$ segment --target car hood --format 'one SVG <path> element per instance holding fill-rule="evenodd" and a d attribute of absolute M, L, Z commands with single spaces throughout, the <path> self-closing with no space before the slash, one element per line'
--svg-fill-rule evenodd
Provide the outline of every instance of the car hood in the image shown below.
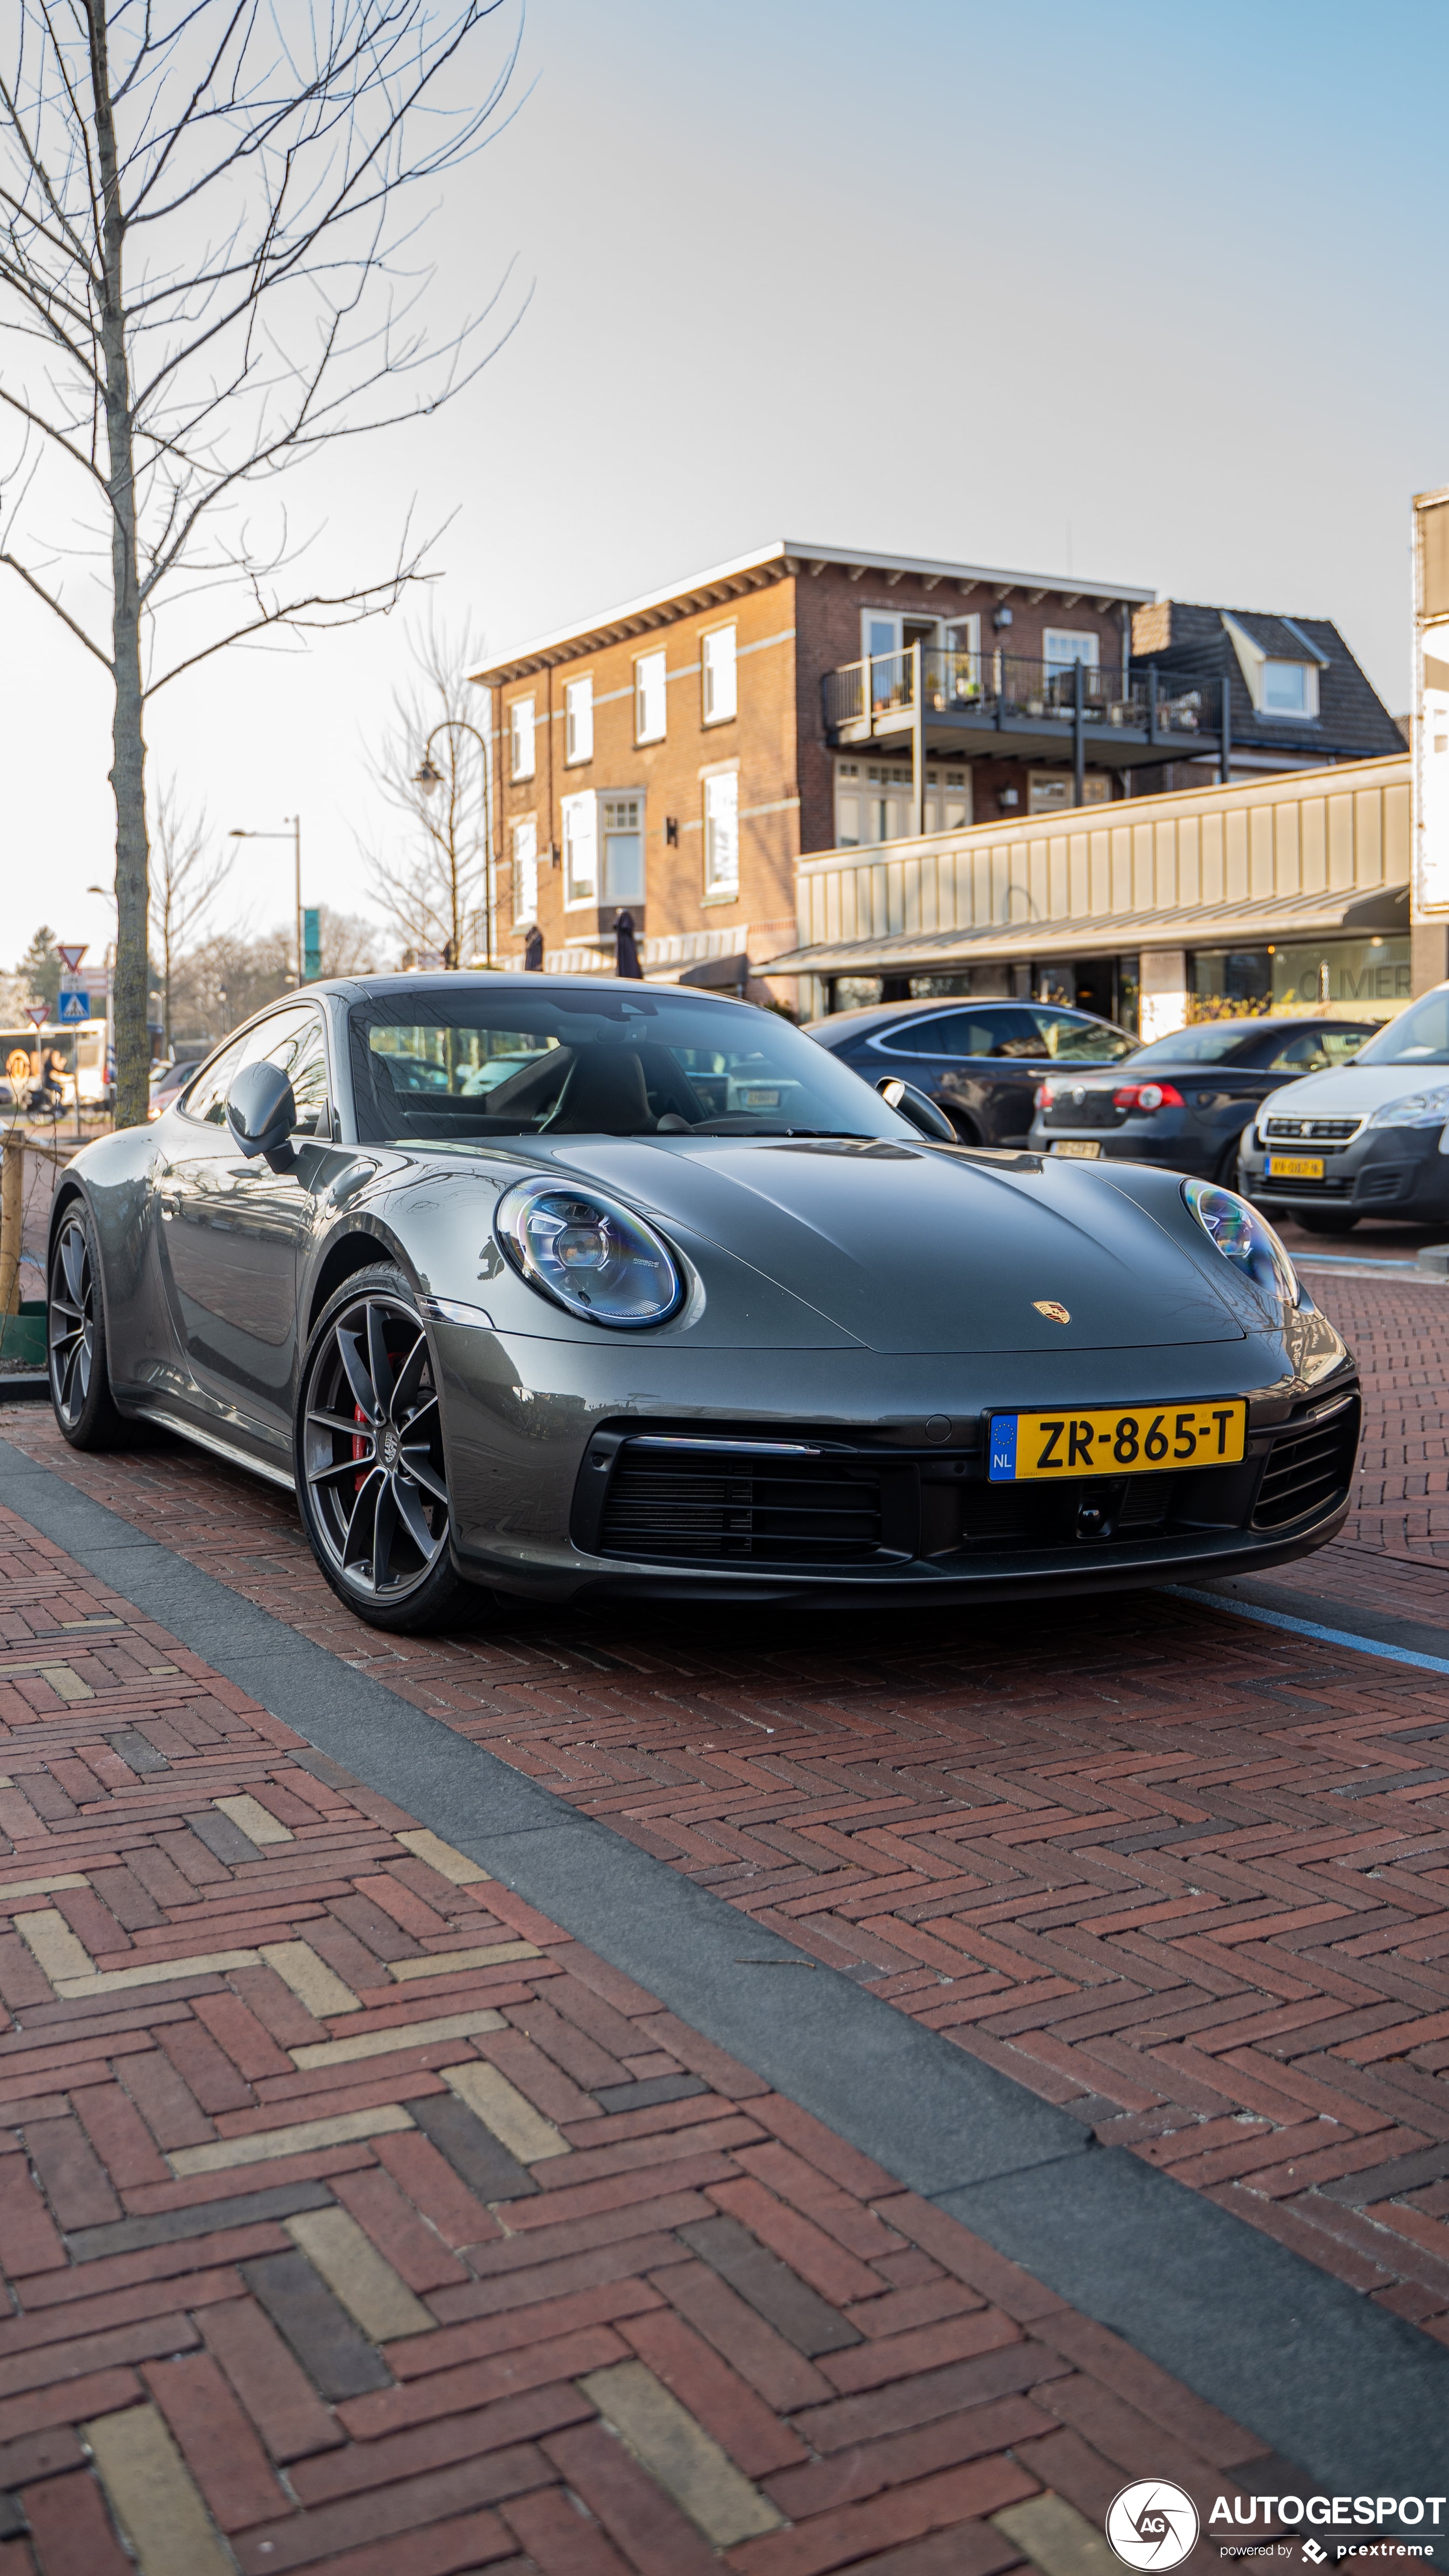
<path fill-rule="evenodd" d="M 554 1163 L 619 1193 L 675 1231 L 697 1259 L 709 1244 L 752 1266 L 865 1345 L 880 1352 L 1012 1352 L 1112 1349 L 1242 1340 L 1243 1332 L 1205 1266 L 1221 1256 L 1184 1243 L 1102 1175 L 1026 1155 L 994 1158 L 908 1145 L 795 1140 L 688 1141 L 561 1139 L 534 1164 Z M 1064 1307 L 1066 1323 L 1040 1312 L 1038 1300 Z"/>
<path fill-rule="evenodd" d="M 1260 1116 L 1365 1116 L 1388 1103 L 1426 1090 L 1449 1089 L 1449 1065 L 1357 1064 L 1311 1074 L 1278 1088 L 1264 1104 Z"/>

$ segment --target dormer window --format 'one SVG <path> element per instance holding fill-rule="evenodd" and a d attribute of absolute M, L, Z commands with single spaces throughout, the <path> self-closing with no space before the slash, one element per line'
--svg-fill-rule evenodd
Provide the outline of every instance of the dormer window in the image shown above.
<path fill-rule="evenodd" d="M 1266 714 L 1303 718 L 1316 718 L 1318 711 L 1317 667 L 1306 663 L 1266 658 L 1261 669 L 1261 711 Z"/>

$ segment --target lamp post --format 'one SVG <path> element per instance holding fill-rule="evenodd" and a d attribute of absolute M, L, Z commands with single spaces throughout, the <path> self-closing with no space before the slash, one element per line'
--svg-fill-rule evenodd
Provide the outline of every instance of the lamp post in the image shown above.
<path fill-rule="evenodd" d="M 467 719 L 450 718 L 440 721 L 428 735 L 418 769 L 414 774 L 413 782 L 429 800 L 445 779 L 431 758 L 433 744 L 440 734 L 467 733 L 478 746 L 482 758 L 485 862 L 485 956 L 488 969 L 494 966 L 494 888 L 489 751 L 485 736 Z M 455 917 L 453 964 L 457 964 L 457 925 Z M 457 890 L 455 873 L 453 889 L 455 907 Z"/>
<path fill-rule="evenodd" d="M 300 838 L 300 815 L 286 818 L 292 829 L 284 832 L 260 832 L 234 827 L 228 836 L 237 839 L 253 838 L 275 840 L 292 840 L 294 848 L 294 892 L 297 989 L 302 989 L 305 983 Z"/>

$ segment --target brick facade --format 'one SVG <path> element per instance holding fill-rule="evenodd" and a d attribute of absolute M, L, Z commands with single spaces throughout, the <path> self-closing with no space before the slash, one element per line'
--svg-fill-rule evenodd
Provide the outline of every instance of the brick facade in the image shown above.
<path fill-rule="evenodd" d="M 489 692 L 497 780 L 498 952 L 505 962 L 521 961 L 525 926 L 536 918 L 551 962 L 606 941 L 621 901 L 604 880 L 604 800 L 639 799 L 643 900 L 625 896 L 637 929 L 651 944 L 666 940 L 681 957 L 785 945 L 795 917 L 795 863 L 802 853 L 832 848 L 837 840 L 835 757 L 827 741 L 821 687 L 827 673 L 862 657 L 862 611 L 930 627 L 975 616 L 983 650 L 1039 659 L 1049 625 L 1095 634 L 1103 666 L 1120 662 L 1131 597 L 1087 595 L 975 569 L 813 553 L 780 546 L 585 627 L 551 636 L 476 675 Z M 712 773 L 737 779 L 738 883 L 729 893 L 707 881 L 707 783 Z M 597 884 L 591 897 L 569 887 L 565 800 L 584 792 L 600 799 Z M 735 636 L 736 713 L 712 722 L 706 714 L 702 655 L 707 637 L 729 627 Z M 640 658 L 664 652 L 667 718 L 663 738 L 642 741 L 636 683 Z M 1007 787 L 1027 810 L 1027 771 L 1024 762 L 977 762 L 977 814 L 998 812 Z M 580 681 L 592 682 L 592 750 L 570 759 L 567 692 Z M 532 822 L 537 853 L 537 904 L 514 887 L 515 828 Z M 513 714 L 520 701 L 533 702 L 532 774 L 515 776 Z M 1006 607 L 1011 623 L 997 630 L 992 617 Z"/>

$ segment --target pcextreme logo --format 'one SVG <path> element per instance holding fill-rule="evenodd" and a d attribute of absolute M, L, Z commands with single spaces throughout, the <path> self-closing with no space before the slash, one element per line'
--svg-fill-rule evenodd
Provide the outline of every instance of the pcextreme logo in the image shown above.
<path fill-rule="evenodd" d="M 1179 2566 L 1195 2545 L 1199 2530 L 1199 2515 L 1193 2501 L 1179 2486 L 1163 2480 L 1141 2480 L 1124 2487 L 1112 2501 L 1106 2519 L 1106 2537 L 1119 2560 L 1134 2570 L 1170 2570 Z"/>

